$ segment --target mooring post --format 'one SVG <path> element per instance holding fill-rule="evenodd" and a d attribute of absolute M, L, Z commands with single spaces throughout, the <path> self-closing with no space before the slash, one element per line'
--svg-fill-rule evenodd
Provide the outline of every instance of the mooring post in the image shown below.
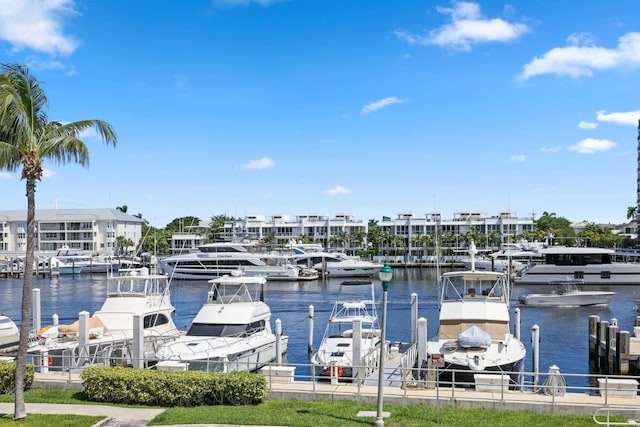
<path fill-rule="evenodd" d="M 617 372 L 620 374 L 625 375 L 629 374 L 629 360 L 628 356 L 630 352 L 630 331 L 620 331 L 617 335 L 616 342 L 617 368 Z"/>
<path fill-rule="evenodd" d="M 595 315 L 589 316 L 588 325 L 589 364 L 592 369 L 597 368 L 598 364 L 598 354 L 597 333 L 599 318 L 599 316 Z"/>
<path fill-rule="evenodd" d="M 520 340 L 521 332 L 521 313 L 519 308 L 515 308 L 515 320 L 514 331 L 514 335 L 516 339 Z"/>
<path fill-rule="evenodd" d="M 539 376 L 539 328 L 537 324 L 532 326 L 532 334 L 531 338 L 533 351 L 532 358 L 533 383 L 533 387 L 536 392 Z"/>
<path fill-rule="evenodd" d="M 281 321 L 280 319 L 276 319 L 275 323 L 276 343 L 276 362 L 279 366 L 282 362 L 282 326 Z"/>
<path fill-rule="evenodd" d="M 354 319 L 352 326 L 352 377 L 357 378 L 357 382 L 362 382 L 366 375 L 363 368 L 362 351 L 362 319 Z M 368 375 L 369 364 L 367 360 L 367 373 Z"/>
<path fill-rule="evenodd" d="M 133 321 L 132 328 L 133 326 L 132 359 L 132 366 L 135 368 L 140 369 L 144 368 L 144 333 L 143 329 L 144 325 L 144 316 L 140 314 L 135 314 L 133 317 Z M 123 360 L 118 362 L 123 364 L 120 366 L 126 366 L 126 362 L 127 361 Z M 124 354 L 121 356 L 124 357 Z"/>
<path fill-rule="evenodd" d="M 426 367 L 427 353 L 426 349 L 427 343 L 427 319 L 422 317 L 418 320 L 417 339 L 416 343 L 417 349 L 417 357 L 418 379 L 422 378 L 423 374 L 425 374 L 422 370 Z"/>
<path fill-rule="evenodd" d="M 598 365 L 599 371 L 606 369 L 605 360 L 606 359 L 605 354 L 605 347 L 604 345 L 607 338 L 606 336 L 609 325 L 609 321 L 600 321 L 598 325 L 598 335 L 597 339 L 598 353 Z"/>
<path fill-rule="evenodd" d="M 416 342 L 417 338 L 418 306 L 418 293 L 411 293 L 411 328 L 410 343 L 413 344 Z"/>
<path fill-rule="evenodd" d="M 605 349 L 606 355 L 604 368 L 606 373 L 613 373 L 614 367 L 614 363 L 611 362 L 615 360 L 615 355 L 612 354 L 616 347 L 615 339 L 616 335 L 618 329 L 616 323 L 608 326 L 606 330 L 606 338 Z"/>
<path fill-rule="evenodd" d="M 309 325 L 308 346 L 308 356 L 312 355 L 313 351 L 313 344 L 314 322 L 314 306 L 310 304 L 309 309 Z"/>
<path fill-rule="evenodd" d="M 37 333 L 41 328 L 41 294 L 39 288 L 34 288 L 32 291 L 33 318 L 33 328 Z"/>

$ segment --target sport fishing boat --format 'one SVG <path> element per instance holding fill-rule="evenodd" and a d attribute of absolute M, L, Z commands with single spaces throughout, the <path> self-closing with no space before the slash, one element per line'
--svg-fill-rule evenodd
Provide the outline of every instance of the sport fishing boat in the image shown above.
<path fill-rule="evenodd" d="M 107 277 L 107 296 L 101 308 L 88 318 L 85 334 L 79 320 L 69 325 L 48 325 L 38 331 L 39 343 L 28 350 L 33 357 L 46 354 L 45 362 L 49 369 L 58 370 L 80 369 L 87 366 L 100 365 L 110 366 L 115 364 L 129 366 L 134 364 L 134 356 L 131 350 L 134 339 L 134 316 L 141 316 L 143 342 L 142 357 L 145 363 L 155 362 L 156 352 L 161 343 L 178 338 L 184 334 L 175 326 L 172 316 L 175 310 L 171 302 L 168 277 L 163 274 L 155 274 L 145 267 L 140 269 L 120 270 L 118 275 Z"/>
<path fill-rule="evenodd" d="M 205 303 L 198 312 L 185 336 L 163 345 L 158 352 L 159 361 L 156 365 L 157 369 L 166 370 L 199 370 L 211 372 L 255 371 L 268 364 L 277 360 L 277 352 L 286 353 L 288 340 L 287 336 L 277 337 L 270 325 L 271 311 L 263 298 L 265 277 L 243 276 L 236 270 L 234 274 L 209 281 L 212 285 Z M 259 292 L 259 298 L 254 296 Z"/>
<path fill-rule="evenodd" d="M 364 377 L 374 369 L 379 356 L 381 337 L 376 309 L 374 284 L 373 280 L 352 280 L 342 282 L 323 337 L 317 351 L 312 355 L 311 360 L 319 380 L 329 380 L 333 377 L 341 381 L 350 381 Z M 354 324 L 356 320 L 360 322 L 360 334 L 354 333 Z M 355 367 L 363 367 L 360 371 Z"/>
<path fill-rule="evenodd" d="M 472 260 L 471 270 L 445 272 L 442 276 L 439 305 L 439 327 L 437 339 L 427 341 L 427 353 L 432 356 L 436 355 L 444 359 L 444 368 L 439 377 L 445 381 L 454 381 L 458 384 L 473 385 L 475 381 L 475 374 L 488 373 L 508 373 L 511 381 L 516 381 L 519 370 L 526 354 L 524 344 L 510 331 L 510 290 L 506 275 L 500 272 L 475 270 Z M 476 253 L 475 245 L 471 243 L 469 253 L 473 260 Z"/>
<path fill-rule="evenodd" d="M 571 279 L 552 281 L 549 284 L 553 287 L 553 291 L 546 293 L 533 293 L 520 296 L 519 300 L 523 304 L 530 306 L 555 307 L 571 307 L 580 306 L 607 305 L 612 298 L 617 293 L 610 291 L 588 290 L 584 290 L 579 287 L 583 284 L 583 280 Z"/>

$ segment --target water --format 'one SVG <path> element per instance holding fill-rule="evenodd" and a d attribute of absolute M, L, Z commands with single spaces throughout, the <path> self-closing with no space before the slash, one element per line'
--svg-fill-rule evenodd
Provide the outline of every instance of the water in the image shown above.
<path fill-rule="evenodd" d="M 636 294 L 640 289 L 636 286 L 590 287 L 617 292 L 608 306 L 589 307 L 543 308 L 521 306 L 517 301 L 521 294 L 544 291 L 542 286 L 519 286 L 514 287 L 512 309 L 518 307 L 521 312 L 521 338 L 527 349 L 524 371 L 533 371 L 531 356 L 531 330 L 534 325 L 540 326 L 540 372 L 547 372 L 550 366 L 557 365 L 562 373 L 585 374 L 589 372 L 588 355 L 588 319 L 590 315 L 599 315 L 602 320 L 618 319 L 621 330 L 633 331 L 637 313 L 634 309 Z M 272 324 L 277 319 L 281 320 L 283 331 L 289 338 L 287 361 L 292 364 L 308 364 L 309 304 L 315 308 L 314 348 L 320 343 L 329 315 L 335 301 L 341 279 L 332 279 L 327 281 L 289 282 L 267 282 L 264 300 L 272 309 Z M 419 317 L 427 318 L 429 338 L 437 334 L 438 320 L 438 298 L 433 269 L 396 269 L 388 293 L 387 340 L 406 342 L 410 340 L 410 309 L 411 293 L 417 293 L 419 301 Z M 106 281 L 103 275 L 47 279 L 34 279 L 33 288 L 40 288 L 43 325 L 49 324 L 54 313 L 58 314 L 60 323 L 65 324 L 77 320 L 79 311 L 96 312 L 105 300 Z M 210 286 L 206 281 L 182 281 L 174 280 L 172 284 L 172 300 L 176 309 L 175 324 L 185 330 L 204 302 Z M 0 313 L 7 315 L 19 324 L 23 279 L 0 279 Z M 380 285 L 375 292 L 382 292 Z M 568 386 L 573 380 L 567 379 Z"/>

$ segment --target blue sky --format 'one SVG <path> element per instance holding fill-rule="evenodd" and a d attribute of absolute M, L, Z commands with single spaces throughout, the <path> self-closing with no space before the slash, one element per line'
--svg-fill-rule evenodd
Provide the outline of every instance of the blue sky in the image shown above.
<path fill-rule="evenodd" d="M 636 205 L 637 167 L 637 123 L 640 118 L 640 1 L 565 0 L 556 2 L 325 0 L 126 1 L 0 0 L 0 62 L 25 64 L 42 83 L 49 100 L 49 118 L 55 120 L 104 119 L 116 129 L 119 141 L 116 148 L 105 146 L 89 134 L 84 137 L 91 154 L 90 166 L 46 164 L 46 176 L 36 189 L 38 208 L 100 208 L 127 205 L 129 213 L 141 213 L 152 225 L 163 227 L 175 218 L 192 214 L 206 220 L 215 215 L 335 214 L 348 212 L 365 221 L 405 213 L 441 212 L 447 218 L 460 211 L 483 211 L 490 215 L 509 209 L 525 217 L 550 212 L 574 221 L 625 223 L 627 207 Z M 26 209 L 24 185 L 17 173 L 0 173 L 3 209 Z"/>

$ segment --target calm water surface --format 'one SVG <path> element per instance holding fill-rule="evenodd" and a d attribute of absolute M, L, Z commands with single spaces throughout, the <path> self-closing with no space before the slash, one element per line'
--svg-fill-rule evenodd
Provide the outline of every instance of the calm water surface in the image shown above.
<path fill-rule="evenodd" d="M 517 304 L 519 294 L 544 291 L 542 286 L 523 287 L 519 285 L 514 288 L 512 309 L 520 307 L 522 340 L 527 348 L 524 371 L 532 371 L 531 351 L 531 330 L 534 325 L 540 326 L 540 372 L 547 372 L 550 365 L 557 365 L 562 373 L 584 374 L 589 372 L 588 359 L 588 316 L 598 314 L 603 321 L 617 318 L 622 330 L 632 331 L 637 313 L 634 309 L 636 294 L 640 289 L 635 286 L 602 287 L 601 289 L 617 292 L 608 307 L 533 308 Z M 265 293 L 265 301 L 272 309 L 272 322 L 281 319 L 284 334 L 289 335 L 287 361 L 292 364 L 305 364 L 309 362 L 307 351 L 309 327 L 308 315 L 310 304 L 315 308 L 314 346 L 319 345 L 342 278 L 324 281 L 296 282 L 268 282 Z M 419 301 L 419 317 L 427 318 L 429 338 L 437 333 L 438 321 L 437 293 L 434 271 L 430 269 L 394 269 L 394 278 L 388 291 L 387 338 L 391 341 L 409 342 L 410 330 L 410 309 L 411 293 L 417 293 Z M 79 311 L 96 312 L 105 300 L 106 279 L 101 275 L 35 279 L 32 287 L 39 288 L 41 293 L 43 325 L 49 324 L 54 313 L 58 315 L 60 323 L 70 323 L 77 320 Z M 210 286 L 206 281 L 174 281 L 172 285 L 172 300 L 176 309 L 175 324 L 185 330 L 204 302 Z M 0 311 L 19 323 L 23 279 L 0 279 Z M 381 285 L 375 290 L 381 292 Z"/>

